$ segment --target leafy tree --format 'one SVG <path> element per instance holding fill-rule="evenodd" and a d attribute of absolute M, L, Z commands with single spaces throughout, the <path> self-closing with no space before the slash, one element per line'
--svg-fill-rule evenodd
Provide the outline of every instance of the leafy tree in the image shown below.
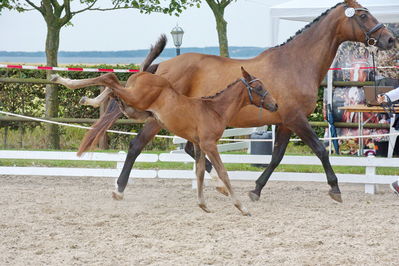
<path fill-rule="evenodd" d="M 224 12 L 226 7 L 235 0 L 206 0 L 207 3 L 211 9 L 215 17 L 219 43 L 220 55 L 225 57 L 229 57 L 228 47 L 227 30 L 227 23 L 224 18 Z"/>
<path fill-rule="evenodd" d="M 61 28 L 71 23 L 73 17 L 81 13 L 88 11 L 105 11 L 121 9 L 127 9 L 131 8 L 138 9 L 143 13 L 160 12 L 172 15 L 179 15 L 186 7 L 199 6 L 201 0 L 172 0 L 168 1 L 152 0 L 111 0 L 108 7 L 102 7 L 98 4 L 98 0 L 80 0 L 81 8 L 75 11 L 71 9 L 71 4 L 72 0 L 42 0 L 40 4 L 30 0 L 2 0 L 0 3 L 0 12 L 5 9 L 14 10 L 21 12 L 36 10 L 43 16 L 47 26 L 47 32 L 45 48 L 47 64 L 49 66 L 57 66 L 59 62 L 57 58 L 58 54 Z M 58 117 L 58 91 L 56 86 L 49 84 L 46 88 L 46 117 Z M 59 136 L 58 127 L 53 125 L 48 125 L 50 148 L 59 149 Z M 47 78 L 51 76 L 51 71 L 48 71 Z"/>

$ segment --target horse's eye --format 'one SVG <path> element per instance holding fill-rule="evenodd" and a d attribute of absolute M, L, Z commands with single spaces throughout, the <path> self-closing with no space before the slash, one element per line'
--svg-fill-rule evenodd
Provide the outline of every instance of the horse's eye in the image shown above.
<path fill-rule="evenodd" d="M 364 13 L 360 15 L 361 20 L 362 19 L 366 19 L 367 18 L 367 14 L 364 14 Z"/>

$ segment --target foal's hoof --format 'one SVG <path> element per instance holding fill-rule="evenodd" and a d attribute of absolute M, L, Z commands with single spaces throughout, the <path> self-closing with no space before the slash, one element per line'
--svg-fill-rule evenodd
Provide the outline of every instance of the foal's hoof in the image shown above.
<path fill-rule="evenodd" d="M 260 197 L 261 196 L 257 194 L 255 190 L 251 190 L 253 191 L 249 191 L 248 194 L 249 198 L 253 201 L 258 201 Z"/>
<path fill-rule="evenodd" d="M 341 193 L 339 192 L 333 192 L 331 189 L 329 192 L 329 196 L 334 200 L 341 203 L 343 202 L 342 200 Z"/>
<path fill-rule="evenodd" d="M 205 204 L 198 204 L 199 207 L 203 210 L 208 213 L 212 213 L 211 212 L 207 207 Z"/>
<path fill-rule="evenodd" d="M 124 196 L 124 194 L 117 191 L 113 191 L 112 194 L 112 198 L 115 200 L 122 200 Z"/>
<path fill-rule="evenodd" d="M 79 104 L 81 105 L 85 105 L 87 101 L 88 97 L 84 96 L 80 99 Z"/>
<path fill-rule="evenodd" d="M 224 187 L 216 187 L 216 190 L 220 193 L 226 196 L 230 195 L 229 194 L 226 188 Z"/>
<path fill-rule="evenodd" d="M 245 216 L 250 216 L 248 217 L 252 216 L 250 212 L 244 208 L 245 209 L 241 210 L 242 215 Z"/>
<path fill-rule="evenodd" d="M 55 82 L 58 80 L 59 76 L 58 74 L 52 74 L 50 80 L 50 81 Z"/>

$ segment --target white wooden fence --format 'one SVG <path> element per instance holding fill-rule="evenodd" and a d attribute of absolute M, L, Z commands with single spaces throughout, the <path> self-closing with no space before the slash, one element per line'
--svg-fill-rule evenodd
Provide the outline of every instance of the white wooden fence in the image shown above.
<path fill-rule="evenodd" d="M 59 176 L 87 176 L 110 177 L 118 177 L 127 154 L 123 152 L 117 153 L 87 153 L 81 157 L 77 157 L 74 152 L 30 151 L 22 151 L 0 150 L 0 159 L 24 159 L 47 160 L 77 160 L 100 161 L 108 161 L 115 162 L 117 166 L 113 169 L 107 168 L 71 168 L 49 167 L 0 167 L 0 175 L 30 175 Z M 354 157 L 330 157 L 331 164 L 334 166 L 357 166 L 366 167 L 365 174 L 337 174 L 340 183 L 356 183 L 365 184 L 365 193 L 375 194 L 376 184 L 389 184 L 398 179 L 398 176 L 376 174 L 376 167 L 394 167 L 399 168 L 399 158 Z M 143 178 L 170 178 L 195 179 L 195 173 L 191 170 L 145 170 L 133 169 L 130 177 Z M 312 173 L 274 172 L 269 180 L 288 181 L 303 181 L 326 182 L 325 173 Z M 139 162 L 193 162 L 192 158 L 186 154 L 163 153 L 161 154 L 140 154 L 136 161 Z M 240 163 L 263 164 L 269 163 L 271 159 L 271 155 L 231 155 L 221 154 L 223 163 Z M 320 160 L 314 156 L 285 156 L 280 164 L 297 165 L 321 165 Z M 229 175 L 232 180 L 256 180 L 262 171 L 229 171 Z"/>
<path fill-rule="evenodd" d="M 240 136 L 245 136 L 250 135 L 255 132 L 262 132 L 267 130 L 269 128 L 266 126 L 261 126 L 263 127 L 242 128 L 238 128 L 226 129 L 223 134 L 221 138 L 224 138 Z M 222 152 L 238 150 L 248 149 L 248 153 L 250 153 L 250 142 L 239 141 L 239 142 L 220 144 L 217 145 L 219 153 L 220 152 Z M 186 139 L 176 136 L 173 139 L 173 144 L 179 144 L 181 145 L 186 143 L 187 141 Z M 181 153 L 185 150 L 181 149 L 179 150 L 174 151 L 171 153 Z M 273 136 L 274 136 L 274 130 L 275 126 L 273 124 L 272 128 Z M 274 141 L 274 137 L 273 137 L 271 141 L 273 142 Z"/>

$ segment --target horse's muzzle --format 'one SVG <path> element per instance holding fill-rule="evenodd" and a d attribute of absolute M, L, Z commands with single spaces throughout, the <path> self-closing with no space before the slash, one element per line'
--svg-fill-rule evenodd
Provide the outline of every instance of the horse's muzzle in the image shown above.
<path fill-rule="evenodd" d="M 380 36 L 382 37 L 378 40 L 376 45 L 379 49 L 384 50 L 389 50 L 395 47 L 398 47 L 398 40 L 396 40 L 394 36 L 390 34 L 386 34 L 385 36 Z"/>
<path fill-rule="evenodd" d="M 266 104 L 265 107 L 266 109 L 272 112 L 274 112 L 278 110 L 278 105 L 277 103 L 275 104 Z"/>

